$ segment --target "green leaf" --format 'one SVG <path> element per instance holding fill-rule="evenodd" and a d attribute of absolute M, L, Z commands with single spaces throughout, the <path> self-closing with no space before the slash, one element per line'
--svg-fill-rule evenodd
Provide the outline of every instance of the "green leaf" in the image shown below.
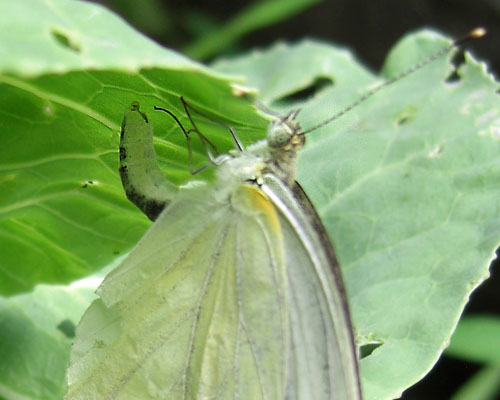
<path fill-rule="evenodd" d="M 0 9 L 4 17 L 0 22 L 0 31 L 2 35 L 2 46 L 0 46 L 0 72 L 26 76 L 37 76 L 47 72 L 60 74 L 75 70 L 119 69 L 133 73 L 141 68 L 150 67 L 173 66 L 195 70 L 206 70 L 199 64 L 194 63 L 177 53 L 165 49 L 139 34 L 114 14 L 102 7 L 87 2 L 58 0 L 48 2 L 40 0 L 22 0 L 13 2 L 2 2 Z M 83 93 L 82 98 L 89 100 Z M 99 87 L 99 81 L 94 83 Z"/>
<path fill-rule="evenodd" d="M 185 53 L 190 56 L 197 59 L 205 59 L 215 55 L 224 50 L 243 36 L 260 28 L 268 26 L 297 14 L 319 2 L 321 0 L 262 0 L 252 4 L 234 17 L 220 28 L 208 34 L 197 41 L 191 44 L 184 49 Z"/>
<path fill-rule="evenodd" d="M 361 362 L 366 399 L 393 399 L 429 371 L 448 341 L 470 292 L 487 276 L 487 268 L 500 237 L 500 212 L 497 206 L 500 190 L 499 138 L 500 134 L 498 86 L 479 63 L 467 56 L 458 81 L 445 83 L 453 68 L 444 58 L 378 94 L 334 123 L 307 136 L 307 147 L 299 158 L 299 179 L 321 214 L 333 240 L 343 268 L 360 345 L 381 345 Z M 211 117 L 233 125 L 245 145 L 264 136 L 266 123 L 245 99 L 233 97 L 227 78 L 149 41 L 106 10 L 84 2 L 20 0 L 0 3 L 2 42 L 0 48 L 0 189 L 1 293 L 10 294 L 31 289 L 38 282 L 66 282 L 93 272 L 130 248 L 150 224 L 126 201 L 118 177 L 118 134 L 124 108 L 138 99 L 157 130 L 157 153 L 171 182 L 182 183 L 189 179 L 184 138 L 168 116 L 150 111 L 153 105 L 167 107 L 187 123 L 178 98 L 180 94 Z M 300 120 L 305 129 L 332 115 L 381 81 L 358 65 L 350 53 L 316 42 L 304 42 L 293 46 L 281 45 L 218 66 L 219 71 L 248 76 L 248 85 L 262 89 L 259 100 L 282 107 L 294 100 L 289 96 L 324 78 L 333 83 L 303 101 Z M 391 76 L 448 43 L 437 35 L 426 33 L 409 38 L 392 53 L 384 72 Z M 218 126 L 199 117 L 201 127 L 222 152 L 232 147 L 230 135 Z M 55 376 L 62 377 L 61 362 L 33 364 L 38 376 L 49 368 Z M 11 337 L 5 343 L 20 354 L 25 350 Z M 206 162 L 199 145 L 195 145 L 195 162 Z M 8 371 L 10 363 L 2 358 L 1 368 Z M 204 177 L 211 180 L 211 170 Z"/>
<path fill-rule="evenodd" d="M 293 46 L 283 43 L 279 43 L 267 50 L 256 50 L 246 55 L 239 57 L 216 62 L 213 66 L 216 70 L 237 75 L 246 80 L 245 87 L 257 89 L 260 101 L 280 103 L 282 99 L 301 91 L 313 85 L 317 78 L 326 78 L 334 85 L 335 95 L 340 98 L 335 102 L 323 105 L 325 117 L 331 115 L 340 108 L 339 101 L 347 102 L 351 99 L 357 99 L 364 91 L 368 85 L 372 85 L 375 81 L 375 76 L 353 60 L 352 54 L 345 50 L 337 49 L 325 43 L 305 40 Z M 301 112 L 301 118 L 308 118 L 315 122 L 321 121 L 321 116 L 311 115 Z M 326 93 L 319 93 L 316 97 L 321 94 L 325 103 L 329 100 L 324 98 Z M 307 129 L 308 125 L 303 124 Z M 292 107 L 288 103 L 288 108 Z"/>
<path fill-rule="evenodd" d="M 92 273 L 130 249 L 149 226 L 149 222 L 125 199 L 118 173 L 118 153 L 119 131 L 124 109 L 134 100 L 139 100 L 147 112 L 157 105 L 169 108 L 187 122 L 179 98 L 182 94 L 189 102 L 216 118 L 229 122 L 236 127 L 244 125 L 240 135 L 244 141 L 263 135 L 267 122 L 256 115 L 250 103 L 233 96 L 227 79 L 171 51 L 162 48 L 133 30 L 113 14 L 100 7 L 83 2 L 59 0 L 49 2 L 21 0 L 0 3 L 0 14 L 8 17 L 0 20 L 0 33 L 3 39 L 0 48 L 0 158 L 0 238 L 2 246 L 0 278 L 0 294 L 12 294 L 28 290 L 40 282 L 64 283 Z M 149 112 L 159 135 L 159 152 L 171 181 L 178 183 L 189 179 L 185 139 L 172 119 L 165 114 Z M 232 145 L 228 132 L 218 129 L 215 135 L 222 137 L 218 146 L 223 152 Z M 195 147 L 195 161 L 204 162 L 201 146 Z M 214 129 L 213 124 L 204 128 L 209 132 Z"/>
<path fill-rule="evenodd" d="M 490 366 L 484 367 L 471 378 L 452 396 L 451 400 L 493 400 L 498 399 L 498 395 L 500 392 L 500 366 L 496 365 L 494 366 Z"/>
<path fill-rule="evenodd" d="M 95 285 L 93 281 L 86 280 L 69 287 L 40 285 L 32 293 L 15 296 L 8 299 L 0 298 L 0 395 L 6 399 L 41 400 L 62 399 L 66 389 L 64 373 L 69 361 L 69 350 L 74 337 L 74 330 L 89 303 L 96 297 L 94 293 Z"/>
<path fill-rule="evenodd" d="M 500 241 L 500 211 L 498 207 L 500 163 L 500 101 L 496 92 L 498 85 L 471 56 L 466 56 L 466 61 L 457 72 L 460 78 L 457 82 L 446 82 L 453 70 L 448 60 L 443 58 L 377 94 L 335 122 L 309 135 L 305 149 L 299 156 L 299 180 L 313 201 L 332 238 L 344 272 L 359 345 L 367 356 L 360 363 L 366 399 L 398 398 L 403 390 L 419 380 L 434 364 L 447 344 L 471 291 L 488 276 L 488 266 Z M 320 77 L 329 79 L 334 84 L 320 91 L 301 107 L 301 122 L 306 130 L 345 107 L 376 84 L 375 79 L 358 67 L 349 53 L 306 41 L 294 46 L 278 45 L 271 49 L 217 64 L 219 71 L 248 74 L 250 85 L 260 89 L 264 100 L 271 105 L 315 82 Z M 443 38 L 429 31 L 405 38 L 391 53 L 384 68 L 385 78 L 394 76 L 448 44 Z"/>
<path fill-rule="evenodd" d="M 99 3 L 105 5 L 116 12 L 135 27 L 141 31 L 149 35 L 153 35 L 157 37 L 165 37 L 173 34 L 173 20 L 175 16 L 173 11 L 173 7 L 169 8 L 162 0 L 143 0 L 139 2 L 134 0 L 100 0 Z"/>
<path fill-rule="evenodd" d="M 455 330 L 450 345 L 446 350 L 446 354 L 455 357 L 461 358 L 469 361 L 496 365 L 500 366 L 500 319 L 492 316 L 473 316 L 462 319 Z"/>

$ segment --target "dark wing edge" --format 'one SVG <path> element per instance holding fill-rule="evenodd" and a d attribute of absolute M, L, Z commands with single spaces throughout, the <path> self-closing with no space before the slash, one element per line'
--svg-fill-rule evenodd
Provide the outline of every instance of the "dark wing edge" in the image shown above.
<path fill-rule="evenodd" d="M 341 353 L 342 364 L 345 368 L 344 373 L 347 386 L 352 385 L 355 389 L 350 389 L 349 400 L 362 400 L 362 393 L 357 354 L 352 324 L 346 292 L 341 272 L 332 243 L 327 232 L 311 202 L 301 186 L 296 181 L 291 187 L 287 185 L 277 177 L 271 174 L 266 174 L 261 189 L 266 194 L 295 231 L 309 255 L 323 287 L 331 299 L 331 307 L 335 304 L 339 304 L 336 310 L 344 315 L 339 316 L 332 315 L 333 320 L 340 320 L 341 327 L 335 326 L 335 333 L 343 335 L 349 344 L 349 350 Z M 322 276 L 325 272 L 330 272 L 330 276 Z M 326 264 L 330 268 L 324 268 Z"/>

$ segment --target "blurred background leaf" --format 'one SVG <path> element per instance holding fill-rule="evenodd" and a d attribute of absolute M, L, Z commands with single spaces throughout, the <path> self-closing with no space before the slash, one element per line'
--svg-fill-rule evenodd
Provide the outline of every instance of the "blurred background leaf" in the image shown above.
<path fill-rule="evenodd" d="M 497 345 L 500 340 L 500 318 L 486 315 L 476 315 L 463 318 L 460 322 L 452 338 L 450 345 L 446 350 L 446 354 L 455 357 L 479 363 L 495 365 L 500 366 L 500 347 Z"/>
<path fill-rule="evenodd" d="M 222 53 L 229 47 L 235 44 L 244 35 L 259 29 L 282 21 L 290 17 L 319 2 L 321 0 L 263 0 L 252 4 L 234 16 L 220 27 L 212 25 L 210 30 L 198 34 L 198 39 L 184 48 L 183 52 L 187 55 L 196 59 L 206 59 Z"/>
<path fill-rule="evenodd" d="M 452 397 L 452 400 L 495 400 L 499 398 L 500 392 L 500 366 L 496 365 L 489 365 L 483 367 L 464 383 Z"/>
<path fill-rule="evenodd" d="M 494 400 L 500 397 L 500 319 L 498 316 L 484 315 L 475 315 L 473 316 L 467 316 L 461 319 L 453 336 L 450 345 L 446 350 L 446 355 L 482 365 L 478 371 L 463 384 L 453 396 L 451 400 Z"/>
<path fill-rule="evenodd" d="M 500 54 L 497 50 L 497 43 L 500 36 L 500 3 L 495 0 L 479 0 L 472 2 L 465 0 L 453 0 L 449 1 L 437 0 L 387 0 L 383 2 L 376 2 L 365 0 L 324 0 L 312 2 L 300 12 L 267 26 L 263 24 L 226 47 L 218 50 L 217 56 L 248 50 L 257 46 L 265 46 L 277 39 L 298 40 L 308 36 L 338 43 L 353 49 L 362 56 L 363 61 L 376 70 L 381 66 L 388 51 L 401 36 L 410 31 L 427 27 L 437 28 L 454 38 L 460 36 L 475 26 L 480 25 L 488 28 L 488 38 L 468 46 L 484 58 L 488 59 L 494 71 L 500 72 Z M 138 2 L 134 0 L 89 0 L 106 5 L 125 17 L 127 21 L 157 41 L 180 51 L 229 24 L 237 16 L 254 7 L 257 1 L 243 0 L 192 0 L 188 2 L 179 0 L 149 0 Z M 164 17 L 163 23 L 154 21 Z M 301 1 L 289 1 L 299 5 Z M 153 14 L 152 23 L 147 21 Z"/>

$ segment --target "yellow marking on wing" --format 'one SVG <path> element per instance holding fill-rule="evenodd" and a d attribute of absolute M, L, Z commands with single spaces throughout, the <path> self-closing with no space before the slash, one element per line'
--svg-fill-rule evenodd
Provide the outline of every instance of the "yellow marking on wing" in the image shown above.
<path fill-rule="evenodd" d="M 281 237 L 281 227 L 276 209 L 267 196 L 257 187 L 250 185 L 241 185 L 233 195 L 232 202 L 241 212 L 249 214 L 259 214 L 259 215 L 272 233 Z"/>

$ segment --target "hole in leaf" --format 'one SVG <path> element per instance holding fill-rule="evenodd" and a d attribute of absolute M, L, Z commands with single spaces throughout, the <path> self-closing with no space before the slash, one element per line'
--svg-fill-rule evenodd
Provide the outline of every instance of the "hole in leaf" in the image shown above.
<path fill-rule="evenodd" d="M 81 51 L 81 47 L 77 42 L 77 41 L 72 38 L 68 35 L 54 28 L 52 28 L 50 32 L 55 40 L 59 44 L 65 48 L 71 50 L 75 52 L 79 52 Z"/>
<path fill-rule="evenodd" d="M 413 120 L 416 114 L 416 110 L 412 108 L 413 109 L 408 109 L 403 111 L 396 116 L 396 121 L 395 121 L 397 126 L 401 126 L 406 124 Z"/>
<path fill-rule="evenodd" d="M 278 99 L 276 102 L 283 103 L 289 103 L 306 100 L 319 94 L 320 92 L 333 85 L 333 79 L 326 77 L 316 77 L 309 85 L 299 90 Z"/>
<path fill-rule="evenodd" d="M 374 350 L 381 346 L 384 343 L 378 342 L 374 343 L 369 343 L 361 346 L 360 349 L 360 358 L 362 359 L 372 354 Z"/>
<path fill-rule="evenodd" d="M 71 320 L 67 319 L 62 321 L 61 321 L 57 327 L 57 329 L 61 331 L 66 337 L 71 339 L 75 337 L 75 330 L 76 328 L 74 324 Z"/>
<path fill-rule="evenodd" d="M 463 52 L 459 52 L 453 57 L 452 62 L 453 67 L 454 65 L 454 70 L 446 77 L 445 82 L 450 83 L 455 83 L 461 80 L 461 78 L 458 73 L 458 69 L 464 64 L 465 64 L 465 57 Z"/>
<path fill-rule="evenodd" d="M 410 120 L 409 116 L 403 116 L 397 120 L 397 124 L 400 125 L 404 125 L 406 123 Z"/>
<path fill-rule="evenodd" d="M 93 185 L 95 183 L 91 180 L 87 180 L 89 181 L 84 182 L 81 187 L 84 189 L 88 187 L 89 185 Z"/>
<path fill-rule="evenodd" d="M 461 78 L 460 77 L 458 74 L 456 69 L 454 69 L 452 73 L 446 77 L 445 82 L 450 83 L 454 83 L 459 82 Z"/>

